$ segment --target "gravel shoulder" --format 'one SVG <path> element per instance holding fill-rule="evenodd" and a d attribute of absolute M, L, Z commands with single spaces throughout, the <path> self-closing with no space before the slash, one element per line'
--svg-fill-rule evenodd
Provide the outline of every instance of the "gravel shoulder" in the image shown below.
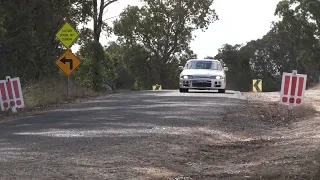
<path fill-rule="evenodd" d="M 266 128 L 261 128 L 257 134 L 248 135 L 249 139 L 258 141 L 254 148 L 244 153 L 243 161 L 249 164 L 246 169 L 248 179 L 320 179 L 320 174 L 319 133 L 320 127 L 319 114 L 320 90 L 307 90 L 305 96 L 305 104 L 294 108 L 292 113 L 288 113 L 287 107 L 279 104 L 279 92 L 263 93 L 242 93 L 248 100 L 248 104 L 245 108 L 234 110 L 226 116 L 248 119 L 245 121 L 258 121 L 264 124 L 268 124 Z M 245 145 L 241 147 L 247 150 L 251 145 Z"/>

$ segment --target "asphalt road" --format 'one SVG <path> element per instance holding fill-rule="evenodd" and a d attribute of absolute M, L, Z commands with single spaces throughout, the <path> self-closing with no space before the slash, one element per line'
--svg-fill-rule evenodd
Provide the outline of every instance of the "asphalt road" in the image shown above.
<path fill-rule="evenodd" d="M 200 177 L 206 166 L 206 158 L 199 156 L 199 149 L 209 137 L 210 141 L 218 140 L 220 136 L 226 136 L 227 125 L 223 120 L 226 108 L 231 108 L 243 104 L 244 100 L 239 92 L 229 91 L 223 94 L 213 92 L 199 91 L 187 93 L 171 91 L 154 91 L 134 92 L 115 94 L 59 109 L 52 110 L 18 120 L 0 124 L 0 179 L 130 179 L 175 179 L 183 179 Z"/>

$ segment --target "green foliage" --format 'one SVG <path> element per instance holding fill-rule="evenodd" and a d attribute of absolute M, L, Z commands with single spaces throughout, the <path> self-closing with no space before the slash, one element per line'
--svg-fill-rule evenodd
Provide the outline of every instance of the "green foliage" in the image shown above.
<path fill-rule="evenodd" d="M 112 59 L 114 60 L 115 64 L 115 70 L 117 77 L 115 81 L 115 84 L 117 88 L 119 88 L 132 89 L 134 85 L 135 79 L 131 73 L 130 74 L 128 70 L 126 67 L 124 62 L 130 63 L 124 60 L 123 57 L 123 49 L 120 45 L 115 42 L 111 42 L 106 48 L 106 49 L 109 53 Z"/>
<path fill-rule="evenodd" d="M 104 50 L 100 43 L 97 43 L 93 41 L 88 41 L 80 48 L 79 53 L 79 57 L 83 63 L 79 67 L 75 74 L 76 76 L 76 80 L 82 85 L 92 88 L 96 88 L 95 90 L 99 91 L 103 89 L 103 85 L 107 84 L 113 87 L 114 83 L 114 79 L 117 77 L 114 71 L 114 62 L 110 55 L 108 51 Z M 98 57 L 96 57 L 96 52 L 99 52 Z M 95 61 L 96 58 L 100 61 Z"/>
<path fill-rule="evenodd" d="M 121 14 L 119 19 L 114 22 L 114 33 L 119 36 L 119 40 L 122 44 L 124 56 L 124 63 L 132 75 L 138 79 L 144 88 L 151 88 L 151 84 L 161 84 L 165 87 L 172 87 L 177 84 L 176 80 L 171 81 L 178 78 L 177 71 L 177 66 L 180 62 L 179 57 L 190 50 L 189 45 L 192 39 L 192 34 L 193 30 L 200 29 L 205 30 L 210 23 L 214 22 L 217 18 L 214 10 L 210 7 L 214 1 L 210 0 L 195 1 L 175 0 L 158 0 L 154 1 L 148 0 L 144 0 L 145 4 L 140 8 L 136 6 L 128 6 Z"/>
<path fill-rule="evenodd" d="M 19 76 L 23 81 L 34 80 L 38 80 L 50 76 L 56 75 L 59 71 L 54 62 L 58 56 L 62 53 L 62 47 L 58 40 L 54 37 L 56 33 L 66 20 L 68 20 L 75 25 L 88 21 L 88 18 L 80 18 L 84 12 L 79 11 L 80 5 L 77 0 L 62 0 L 56 1 L 52 0 L 46 1 L 39 0 L 29 1 L 14 1 L 4 0 L 1 1 L 0 16 L 0 78 L 3 79 L 6 75 L 15 76 Z"/>
<path fill-rule="evenodd" d="M 3 24 L 5 19 L 5 15 L 6 15 L 5 11 L 1 5 L 1 1 L 0 3 L 0 37 L 6 32 L 5 27 L 4 29 Z"/>
<path fill-rule="evenodd" d="M 242 47 L 241 45 L 237 45 L 233 46 L 228 44 L 225 44 L 220 50 L 219 48 L 219 53 L 213 58 L 215 59 L 222 60 L 226 65 L 229 69 L 230 70 L 226 72 L 227 76 L 227 82 L 228 80 L 227 87 L 229 89 L 231 89 L 243 91 L 247 91 L 249 88 L 249 83 L 251 74 L 250 73 L 249 64 L 249 60 L 248 56 L 250 55 L 251 51 L 246 47 Z"/>
<path fill-rule="evenodd" d="M 216 57 L 222 59 L 229 67 L 228 78 L 235 89 L 251 90 L 252 79 L 257 79 L 259 78 L 263 80 L 263 87 L 264 91 L 276 91 L 280 90 L 281 80 L 283 72 L 290 72 L 297 69 L 299 73 L 308 75 L 308 84 L 318 83 L 320 73 L 320 63 L 319 59 L 320 55 L 320 43 L 319 39 L 320 21 L 320 2 L 316 0 L 281 0 L 275 9 L 275 14 L 283 18 L 281 21 L 272 24 L 270 31 L 260 39 L 250 42 L 243 46 L 238 45 L 234 46 L 228 45 L 223 46 Z"/>
<path fill-rule="evenodd" d="M 76 78 L 83 85 L 99 90 L 107 83 L 113 87 L 137 89 L 150 89 L 153 84 L 162 84 L 163 88 L 177 88 L 179 72 L 178 66 L 183 65 L 187 60 L 198 56 L 190 50 L 190 43 L 193 39 L 192 32 L 200 29 L 204 31 L 218 18 L 212 6 L 213 0 L 190 1 L 186 0 L 143 0 L 143 7 L 129 6 L 120 14 L 120 18 L 114 22 L 113 30 L 101 19 L 106 7 L 119 0 L 103 0 L 99 5 L 97 0 L 49 0 L 17 1 L 1 0 L 0 5 L 0 78 L 3 79 L 7 75 L 20 77 L 23 81 L 36 80 L 57 75 L 59 71 L 54 62 L 63 51 L 63 47 L 54 35 L 67 19 L 73 25 L 87 24 L 89 20 L 93 20 L 93 27 L 79 29 L 80 37 L 77 42 L 81 45 L 79 56 L 82 62 L 79 69 L 75 71 Z M 252 79 L 263 78 L 263 90 L 268 91 L 279 90 L 282 72 L 290 72 L 295 69 L 300 73 L 308 73 L 308 85 L 317 82 L 320 74 L 320 0 L 281 0 L 275 9 L 275 14 L 283 19 L 278 22 L 273 22 L 270 31 L 261 38 L 242 45 L 223 45 L 215 57 L 209 56 L 205 58 L 222 60 L 230 69 L 227 73 L 228 88 L 246 91 L 251 90 Z M 113 31 L 118 37 L 118 41 L 110 43 L 107 47 L 103 48 L 99 42 L 102 32 L 108 35 Z"/>

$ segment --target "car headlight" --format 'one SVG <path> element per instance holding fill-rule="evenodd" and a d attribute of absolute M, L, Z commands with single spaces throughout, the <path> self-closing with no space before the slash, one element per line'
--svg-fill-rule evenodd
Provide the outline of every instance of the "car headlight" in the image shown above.
<path fill-rule="evenodd" d="M 192 76 L 185 75 L 180 77 L 183 79 L 192 79 L 194 77 Z"/>
<path fill-rule="evenodd" d="M 216 76 L 216 79 L 224 79 L 224 77 L 222 76 Z"/>

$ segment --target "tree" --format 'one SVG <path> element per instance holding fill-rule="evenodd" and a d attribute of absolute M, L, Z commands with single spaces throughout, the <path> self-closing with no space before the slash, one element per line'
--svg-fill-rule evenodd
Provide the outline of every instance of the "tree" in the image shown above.
<path fill-rule="evenodd" d="M 212 56 L 208 56 L 204 57 L 204 59 L 214 59 L 214 57 Z"/>
<path fill-rule="evenodd" d="M 277 24 L 276 29 L 287 49 L 289 60 L 290 61 L 286 63 L 290 66 L 290 70 L 297 69 L 301 73 L 308 73 L 308 82 L 314 82 L 318 80 L 320 73 L 320 63 L 318 59 L 319 57 L 320 43 L 319 39 L 320 21 L 319 22 L 320 14 L 320 2 L 316 0 L 296 0 L 288 1 L 282 0 L 278 5 L 276 9 L 275 14 L 279 15 L 283 20 Z"/>
<path fill-rule="evenodd" d="M 218 50 L 218 54 L 213 58 L 219 60 L 220 60 L 225 64 L 226 64 L 229 69 L 230 70 L 226 72 L 227 76 L 227 80 L 228 82 L 227 84 L 227 88 L 232 89 L 244 91 L 248 91 L 250 88 L 251 74 L 250 70 L 249 61 L 250 52 L 247 47 L 246 49 L 243 45 L 237 44 L 233 46 L 229 44 L 225 44 Z"/>
<path fill-rule="evenodd" d="M 93 87 L 97 88 L 94 83 L 94 79 L 97 78 L 93 72 L 95 72 L 91 69 L 96 68 L 95 66 L 99 66 L 101 70 L 101 76 L 98 77 L 102 83 L 101 84 L 98 90 L 102 90 L 104 85 L 109 85 L 110 87 L 114 87 L 114 81 L 116 77 L 115 75 L 114 68 L 114 61 L 108 51 L 104 50 L 100 43 L 96 43 L 95 41 L 88 41 L 81 47 L 78 54 L 82 61 L 82 63 L 79 67 L 75 74 L 76 74 L 76 80 L 81 84 L 88 87 L 93 88 Z M 97 52 L 93 52 L 99 50 L 99 57 L 98 55 L 99 60 L 99 64 L 96 64 L 92 59 L 96 58 Z"/>
<path fill-rule="evenodd" d="M 124 55 L 122 46 L 116 42 L 111 42 L 105 47 L 106 49 L 106 51 L 108 51 L 115 64 L 115 72 L 117 76 L 116 81 L 115 79 L 116 87 L 119 88 L 133 89 L 135 79 L 134 78 L 129 72 L 125 65 L 124 59 L 123 57 Z"/>
<path fill-rule="evenodd" d="M 282 72 L 290 72 L 293 70 L 298 70 L 298 73 L 304 73 L 308 74 L 308 84 L 318 81 L 320 73 L 320 63 L 319 59 L 320 55 L 319 26 L 320 10 L 320 2 L 315 0 L 281 0 L 277 6 L 274 14 L 279 16 L 283 19 L 278 22 L 273 22 L 270 31 L 265 35 L 259 39 L 251 41 L 242 46 L 238 45 L 234 46 L 228 45 L 223 46 L 215 58 L 223 59 L 228 66 L 230 70 L 227 75 L 229 83 L 231 79 L 232 88 L 246 90 L 251 90 L 251 79 L 255 79 L 259 78 L 263 80 L 263 87 L 264 91 L 276 91 L 280 90 L 281 84 Z"/>
<path fill-rule="evenodd" d="M 66 20 L 68 20 L 73 24 L 78 24 L 88 21 L 85 17 L 81 18 L 84 11 L 80 10 L 79 0 L 64 0 L 58 1 L 50 0 L 46 1 L 40 0 L 32 0 L 16 1 L 2 0 L 0 9 L 1 13 L 0 22 L 2 29 L 0 39 L 1 43 L 0 50 L 1 65 L 0 66 L 0 79 L 7 75 L 18 76 L 24 81 L 27 81 L 32 79 L 37 80 L 41 79 L 47 76 L 54 76 L 59 70 L 54 63 L 57 57 L 62 51 L 62 47 L 55 36 L 56 33 Z"/>
<path fill-rule="evenodd" d="M 192 39 L 192 32 L 197 29 L 205 30 L 209 24 L 214 22 L 217 18 L 215 11 L 211 7 L 213 0 L 190 1 L 182 0 L 144 0 L 145 4 L 140 8 L 136 6 L 129 6 L 121 13 L 120 18 L 114 22 L 114 31 L 117 36 L 119 36 L 119 41 L 129 48 L 139 48 L 147 57 L 135 60 L 139 62 L 138 66 L 144 65 L 153 71 L 154 77 L 155 78 L 154 83 L 169 84 L 170 78 L 168 75 L 170 69 L 179 55 L 190 50 L 189 45 Z M 139 71 L 135 76 L 142 76 L 143 71 Z"/>
<path fill-rule="evenodd" d="M 101 67 L 99 66 L 101 63 L 101 59 L 99 59 L 100 55 L 99 54 L 101 44 L 99 47 L 98 44 L 100 39 L 101 33 L 103 29 L 108 30 L 109 28 L 105 22 L 104 24 L 103 17 L 105 8 L 106 8 L 113 3 L 119 1 L 117 0 L 100 0 L 100 2 L 99 7 L 97 1 L 98 0 L 92 0 L 93 6 L 93 15 L 92 13 L 93 21 L 93 31 L 94 43 L 98 46 L 94 46 L 98 49 L 93 49 L 94 55 L 94 59 L 93 57 L 94 64 L 93 73 L 95 78 L 93 80 L 93 86 L 95 90 L 99 90 L 103 82 L 102 81 L 100 77 L 102 76 Z"/>
<path fill-rule="evenodd" d="M 94 40 L 97 42 L 99 42 L 102 30 L 108 30 L 108 25 L 103 21 L 103 17 L 105 9 L 112 4 L 118 1 L 119 0 L 100 0 L 99 7 L 97 1 L 97 0 L 92 0 L 93 6 L 93 22 Z"/>

